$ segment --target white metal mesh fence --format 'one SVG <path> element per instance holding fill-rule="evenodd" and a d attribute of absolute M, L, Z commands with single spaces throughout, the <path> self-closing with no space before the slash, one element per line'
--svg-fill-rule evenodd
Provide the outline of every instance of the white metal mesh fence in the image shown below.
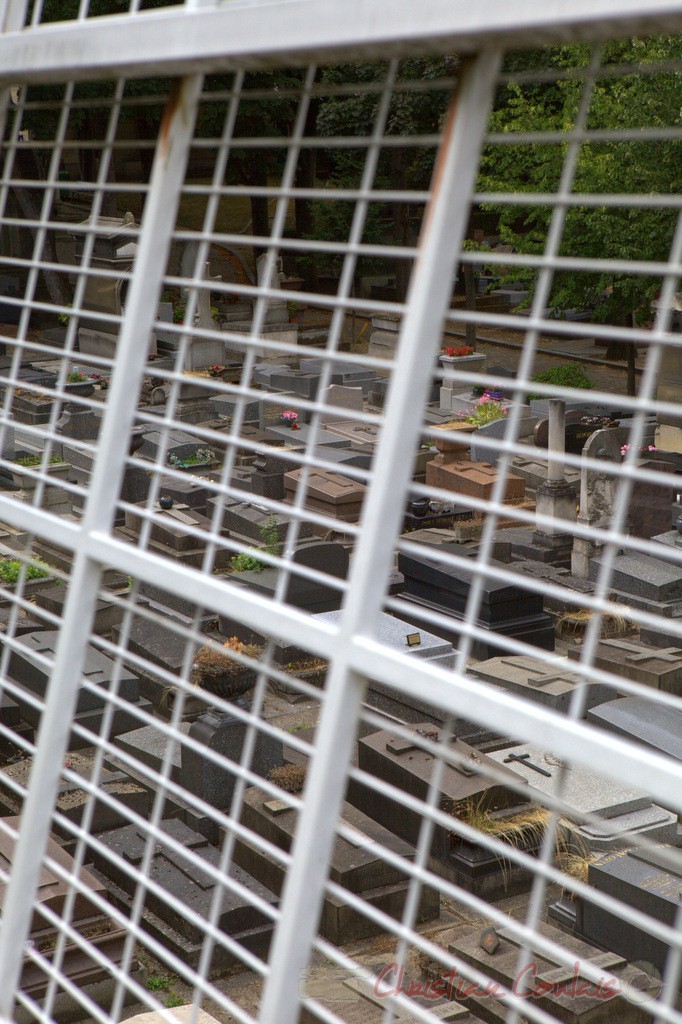
<path fill-rule="evenodd" d="M 0 857 L 0 1009 L 4 1019 L 116 1021 L 154 1009 L 163 1019 L 305 1022 L 673 1020 L 678 1013 L 682 642 L 680 351 L 680 7 L 574 5 L 552 24 L 544 12 L 493 4 L 483 19 L 440 4 L 354 9 L 319 3 L 146 9 L 144 4 L 104 6 L 9 3 L 0 40 L 4 112 L 0 217 L 0 451 Z"/>

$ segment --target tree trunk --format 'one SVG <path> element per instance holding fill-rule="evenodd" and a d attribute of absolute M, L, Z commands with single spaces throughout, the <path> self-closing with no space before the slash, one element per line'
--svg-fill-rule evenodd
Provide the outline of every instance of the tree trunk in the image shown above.
<path fill-rule="evenodd" d="M 14 195 L 23 215 L 27 220 L 41 221 L 43 189 L 35 190 L 23 186 L 13 188 Z M 55 305 L 66 306 L 72 300 L 66 282 L 66 275 L 60 275 L 56 271 L 44 268 L 39 272 L 51 301 Z M 43 181 L 45 176 L 40 173 L 35 150 L 19 148 L 16 153 L 15 162 L 15 171 L 24 181 Z M 54 229 L 48 229 L 45 233 L 42 251 L 35 254 L 37 259 L 49 263 L 58 263 Z M 35 240 L 38 230 L 35 226 L 29 228 Z M 52 208 L 48 213 L 48 217 L 52 220 L 53 212 Z"/>
<path fill-rule="evenodd" d="M 475 312 L 476 308 L 476 286 L 472 264 L 464 263 L 463 268 L 465 291 L 465 307 L 467 311 Z M 466 326 L 466 344 L 474 348 L 476 343 L 476 323 L 467 321 Z"/>

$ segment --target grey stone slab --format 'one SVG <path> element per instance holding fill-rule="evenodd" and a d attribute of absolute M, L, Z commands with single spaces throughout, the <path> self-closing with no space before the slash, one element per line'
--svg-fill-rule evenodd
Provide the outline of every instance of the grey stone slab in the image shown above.
<path fill-rule="evenodd" d="M 271 386 L 271 378 L 275 375 L 286 373 L 291 373 L 293 369 L 291 365 L 287 364 L 277 364 L 259 363 L 254 366 L 253 373 L 253 377 L 255 382 L 263 387 L 271 387 L 272 390 L 279 390 Z"/>
<path fill-rule="evenodd" d="M 632 641 L 618 639 L 601 641 L 596 648 L 594 659 L 595 667 L 652 688 L 678 694 L 682 693 L 682 647 L 658 648 L 651 647 Z M 581 649 L 569 650 L 569 657 L 575 660 L 580 659 Z M 603 703 L 613 696 L 612 690 L 598 703 Z"/>
<path fill-rule="evenodd" d="M 677 817 L 675 813 L 653 804 L 651 807 L 621 815 L 610 819 L 599 826 L 582 825 L 575 829 L 575 835 L 591 853 L 602 854 L 611 850 L 632 846 L 632 837 L 645 838 L 650 842 L 675 844 L 677 830 Z"/>
<path fill-rule="evenodd" d="M 571 672 L 568 663 L 565 669 L 554 669 L 541 659 L 525 656 L 504 656 L 490 659 L 470 665 L 467 673 L 526 699 L 539 703 L 564 713 L 568 712 L 575 690 L 585 686 L 579 675 Z M 609 699 L 614 694 L 611 688 L 598 684 L 587 684 L 587 693 L 585 697 L 585 710 Z"/>
<path fill-rule="evenodd" d="M 279 420 L 274 420 L 268 424 L 266 429 L 271 437 L 285 444 L 292 442 L 307 447 L 314 441 L 316 445 L 327 447 L 348 448 L 348 440 L 318 425 L 314 431 L 311 425 L 301 421 L 302 417 L 299 417 L 298 430 L 294 431 Z"/>
<path fill-rule="evenodd" d="M 611 580 L 612 589 L 621 593 L 659 603 L 682 601 L 682 568 L 677 568 L 664 560 L 644 555 L 617 554 L 614 559 Z M 590 579 L 595 581 L 603 561 L 597 557 L 590 560 Z"/>
<path fill-rule="evenodd" d="M 586 768 L 568 765 L 565 770 L 565 779 L 562 798 L 578 815 L 595 814 L 603 818 L 610 818 L 651 807 L 651 798 L 643 791 L 616 781 Z M 552 795 L 557 792 L 559 770 L 563 764 L 556 756 L 531 745 L 526 744 L 502 749 L 489 754 L 490 759 L 503 766 L 510 755 L 530 754 L 529 762 L 551 773 L 549 778 L 537 772 L 527 765 L 514 761 L 509 765 L 530 784 L 529 798 L 542 802 L 542 794 Z"/>
<path fill-rule="evenodd" d="M 520 805 L 529 799 L 506 787 L 502 779 L 508 779 L 525 791 L 524 777 L 502 765 L 495 763 L 486 755 L 431 723 L 421 723 L 414 726 L 414 742 L 396 736 L 389 730 L 383 730 L 361 738 L 358 742 L 358 765 L 364 771 L 421 800 L 426 800 L 434 769 L 433 756 L 423 748 L 420 733 L 440 742 L 450 756 L 441 777 L 437 806 L 451 814 L 462 804 L 472 800 L 492 810 Z M 421 815 L 370 787 L 351 779 L 348 790 L 348 799 L 363 812 L 412 844 L 417 842 L 423 819 Z M 451 844 L 448 830 L 436 824 L 431 856 L 450 868 Z M 493 770 L 498 779 L 494 782 L 488 773 Z"/>
<path fill-rule="evenodd" d="M 425 660 L 447 658 L 454 659 L 454 654 L 452 644 L 438 636 L 427 631 L 418 629 L 411 623 L 381 612 L 372 635 L 374 639 L 391 650 Z M 317 615 L 315 620 L 335 626 L 341 623 L 342 611 L 332 611 Z M 419 643 L 413 646 L 407 645 L 406 636 L 419 635 Z"/>
<path fill-rule="evenodd" d="M 345 438 L 352 444 L 365 446 L 371 449 L 380 442 L 381 428 L 377 425 L 344 419 L 336 420 L 330 417 L 327 426 L 328 431 Z"/>
<path fill-rule="evenodd" d="M 237 534 L 254 541 L 258 546 L 263 544 L 263 528 L 272 521 L 273 533 L 276 529 L 278 541 L 284 544 L 292 518 L 280 513 L 274 513 L 265 505 L 257 501 L 250 502 L 228 499 L 223 502 L 217 498 L 210 498 L 207 503 L 207 513 L 210 521 L 214 515 L 216 504 L 223 504 L 222 531 Z M 302 541 L 312 535 L 311 525 L 304 522 L 299 526 L 299 537 Z"/>
<path fill-rule="evenodd" d="M 166 433 L 154 428 L 150 429 L 144 436 L 144 440 L 137 453 L 138 457 L 156 460 L 160 448 L 165 447 L 169 453 L 175 446 L 188 444 L 197 445 L 197 439 L 195 435 L 178 429 L 171 429 Z"/>
<path fill-rule="evenodd" d="M 653 704 L 645 698 L 631 697 L 622 697 L 591 709 L 587 715 L 587 719 L 602 728 L 640 743 L 661 753 L 676 759 L 682 759 L 682 711 L 672 708 Z"/>
<path fill-rule="evenodd" d="M 521 995 L 530 988 L 529 999 L 533 1006 L 548 1013 L 551 1018 L 569 1024 L 611 1024 L 616 1020 L 623 1024 L 644 1024 L 651 1019 L 651 1010 L 646 1004 L 629 1003 L 624 994 L 641 971 L 631 968 L 624 958 L 603 951 L 603 940 L 596 946 L 544 923 L 537 928 L 545 939 L 566 951 L 574 961 L 589 960 L 606 972 L 601 986 L 583 984 L 578 991 L 572 983 L 574 968 L 567 968 L 564 960 L 557 960 L 535 945 L 531 945 L 530 962 L 533 966 L 532 976 L 519 977 L 520 941 L 510 929 L 498 931 L 500 945 L 493 955 L 481 947 L 479 927 L 458 936 L 449 946 L 449 951 L 456 957 L 471 965 L 490 979 Z M 492 992 L 482 989 L 467 1002 L 475 1017 L 497 1023 L 507 1019 L 507 1010 Z M 615 974 L 619 984 L 610 988 L 612 998 L 605 998 L 604 992 L 609 974 Z"/>
<path fill-rule="evenodd" d="M 404 871 L 378 856 L 378 849 L 385 849 L 408 862 L 414 859 L 415 849 L 345 801 L 341 808 L 341 822 L 357 838 L 357 842 L 339 835 L 335 840 L 330 859 L 329 872 L 330 880 L 351 892 L 359 895 L 371 905 L 394 917 L 400 917 L 406 896 L 408 877 Z M 263 839 L 286 852 L 290 851 L 298 820 L 298 811 L 281 803 L 274 810 L 272 798 L 257 787 L 245 791 L 240 823 Z M 339 945 L 380 933 L 381 927 L 347 906 L 344 900 L 327 893 L 325 897 L 319 931 L 326 938 Z M 281 891 L 286 877 L 286 868 L 282 863 L 253 844 L 237 841 L 234 861 L 278 895 Z M 439 899 L 436 891 L 427 887 L 423 892 L 418 913 L 420 921 L 432 920 L 439 913 Z"/>
<path fill-rule="evenodd" d="M 12 651 L 9 666 L 9 676 L 41 697 L 45 696 L 51 670 L 51 664 L 54 660 L 59 636 L 57 631 L 46 630 L 27 634 L 22 637 L 21 645 L 27 649 Z M 88 644 L 83 671 L 83 675 L 88 681 L 101 689 L 101 696 L 96 692 L 80 688 L 77 706 L 77 711 L 86 711 L 103 707 L 106 702 L 106 692 L 111 686 L 115 671 L 114 662 L 100 651 Z M 124 669 L 118 681 L 118 694 L 125 701 L 136 701 L 139 697 L 139 678 Z M 41 659 L 49 659 L 48 665 L 41 663 Z"/>
<path fill-rule="evenodd" d="M 273 927 L 271 918 L 253 904 L 253 898 L 274 906 L 278 902 L 271 892 L 234 864 L 227 873 L 251 895 L 252 899 L 231 887 L 215 881 L 215 877 L 162 840 L 155 841 L 148 875 L 162 891 L 148 890 L 142 914 L 143 928 L 190 966 L 196 967 L 201 956 L 205 934 L 204 927 L 193 917 L 180 915 L 169 906 L 164 891 L 183 902 L 201 920 L 209 921 L 217 898 L 217 927 L 227 933 L 232 940 L 261 956 L 266 955 Z M 181 821 L 171 820 L 160 822 L 161 831 L 170 836 L 214 872 L 218 869 L 222 853 Z M 141 864 L 149 842 L 148 832 L 133 825 L 106 833 L 102 843 L 123 860 L 136 866 Z M 127 910 L 131 909 L 136 887 L 135 879 L 99 851 L 95 855 L 95 872 L 104 881 L 112 897 Z M 214 972 L 240 960 L 219 942 L 215 946 L 209 971 Z"/>
<path fill-rule="evenodd" d="M 270 386 L 274 389 L 295 394 L 310 400 L 316 400 L 320 378 L 319 374 L 290 371 L 270 375 L 269 380 Z"/>
<path fill-rule="evenodd" d="M 230 806 L 238 776 L 234 773 L 239 764 L 248 727 L 244 721 L 233 714 L 212 708 L 200 715 L 190 726 L 189 737 L 216 755 L 220 755 L 223 763 L 218 764 L 191 747 L 183 747 L 181 758 L 180 784 L 189 792 L 193 793 L 212 806 L 225 811 Z M 253 753 L 249 763 L 250 770 L 260 776 L 267 777 L 273 769 L 282 765 L 283 761 L 282 741 L 258 730 Z M 248 710 L 248 704 L 241 703 Z"/>
<path fill-rule="evenodd" d="M 335 610 L 340 607 L 343 597 L 343 588 L 333 586 L 332 579 L 346 580 L 348 574 L 349 556 L 343 545 L 333 542 L 313 542 L 301 545 L 291 556 L 292 571 L 289 577 L 283 600 L 286 604 L 302 609 L 312 614 Z M 279 576 L 278 570 L 266 567 L 263 571 L 234 574 L 232 580 L 266 597 L 274 599 Z M 237 635 L 243 642 L 252 642 L 254 638 L 253 630 L 238 619 L 221 614 L 219 620 L 221 633 L 227 636 Z M 328 584 L 325 580 L 311 579 L 296 573 L 296 565 L 316 571 L 331 580 Z M 291 655 L 282 656 L 282 660 L 291 660 Z"/>

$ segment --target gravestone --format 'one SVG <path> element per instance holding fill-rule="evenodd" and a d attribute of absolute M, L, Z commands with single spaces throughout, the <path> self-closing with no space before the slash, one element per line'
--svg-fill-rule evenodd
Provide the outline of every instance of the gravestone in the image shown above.
<path fill-rule="evenodd" d="M 618 602 L 670 618 L 682 615 L 682 567 L 672 564 L 661 559 L 638 553 L 632 554 L 619 553 L 614 556 L 610 578 L 610 593 Z M 596 581 L 602 563 L 600 557 L 594 557 L 589 564 L 589 579 Z"/>
<path fill-rule="evenodd" d="M 233 714 L 210 707 L 191 724 L 189 731 L 189 737 L 227 761 L 232 762 L 232 768 L 218 764 L 188 746 L 182 746 L 180 782 L 187 791 L 193 793 L 212 806 L 222 810 L 229 808 L 237 778 L 234 771 L 234 765 L 238 767 L 247 733 L 247 724 Z M 256 774 L 267 778 L 270 771 L 283 763 L 282 742 L 258 729 L 254 752 L 248 768 Z M 248 711 L 248 704 L 240 698 L 239 705 Z"/>
<path fill-rule="evenodd" d="M 285 543 L 292 519 L 282 513 L 273 513 L 267 506 L 257 502 L 240 501 L 231 499 L 209 498 L 207 502 L 207 517 L 210 522 L 215 514 L 216 505 L 223 504 L 223 510 L 221 530 L 227 535 L 255 542 L 259 545 L 263 544 L 263 531 L 266 527 L 272 530 L 280 544 Z M 312 530 L 310 524 L 301 521 L 298 536 L 302 541 L 312 536 Z"/>
<path fill-rule="evenodd" d="M 642 973 L 617 953 L 606 952 L 574 936 L 567 935 L 550 925 L 540 924 L 538 930 L 543 938 L 567 951 L 569 961 L 556 959 L 531 942 L 529 968 L 519 977 L 522 939 L 511 929 L 495 929 L 500 945 L 490 953 L 480 945 L 480 929 L 476 928 L 458 937 L 448 947 L 451 953 L 489 978 L 518 994 L 524 995 L 536 1007 L 563 1024 L 611 1024 L 616 1020 L 624 1024 L 648 1024 L 651 1020 L 651 1009 L 644 1001 L 631 1003 L 622 995 Z M 467 1005 L 476 1016 L 487 1021 L 501 1022 L 507 1019 L 507 1009 L 488 988 L 465 985 L 471 993 Z M 607 972 L 601 982 L 589 982 L 580 969 L 580 960 L 590 961 L 593 966 Z M 610 984 L 607 977 L 612 974 L 616 976 L 617 985 Z"/>
<path fill-rule="evenodd" d="M 596 647 L 593 663 L 595 668 L 612 673 L 626 679 L 663 691 L 680 695 L 682 691 L 682 648 L 655 648 L 622 639 L 601 641 Z M 569 657 L 576 660 L 580 658 L 580 649 L 570 649 Z M 615 695 L 611 689 L 598 703 L 603 703 Z"/>
<path fill-rule="evenodd" d="M 607 731 L 634 741 L 672 758 L 682 761 L 682 712 L 670 707 L 654 704 L 645 698 L 633 697 L 623 697 L 592 708 L 586 716 L 588 721 Z"/>
<path fill-rule="evenodd" d="M 326 390 L 323 397 L 325 408 L 336 408 L 346 410 L 362 412 L 364 407 L 362 387 L 351 387 L 335 384 L 331 384 Z M 331 412 L 321 414 L 320 421 L 324 426 L 336 421 L 350 418 L 346 415 Z"/>
<path fill-rule="evenodd" d="M 425 480 L 426 486 L 446 490 L 454 493 L 459 498 L 473 497 L 478 500 L 490 501 L 499 475 L 495 467 L 485 462 L 475 462 L 462 458 L 453 459 L 440 455 L 427 463 Z M 518 501 L 525 496 L 525 486 L 520 477 L 508 472 L 505 476 L 505 488 L 502 500 L 506 502 Z"/>
<path fill-rule="evenodd" d="M 291 556 L 292 571 L 289 577 L 282 600 L 287 605 L 301 609 L 311 614 L 338 610 L 343 598 L 343 590 L 323 580 L 311 579 L 296 573 L 297 565 L 317 572 L 333 579 L 345 580 L 348 574 L 349 556 L 343 545 L 333 542 L 313 542 L 300 547 Z M 247 587 L 256 593 L 274 599 L 279 574 L 278 570 L 267 567 L 259 572 L 247 572 L 232 575 L 231 581 Z M 262 642 L 265 637 L 257 636 L 239 620 L 219 614 L 219 629 L 224 636 L 236 636 L 243 642 Z"/>
<path fill-rule="evenodd" d="M 337 835 L 331 855 L 329 877 L 332 882 L 359 896 L 370 905 L 394 918 L 400 919 L 408 889 L 408 876 L 396 865 L 388 863 L 374 851 L 379 847 L 408 862 L 414 861 L 415 852 L 412 846 L 345 801 L 340 808 L 341 823 L 348 828 L 358 841 Z M 245 791 L 240 820 L 242 825 L 264 840 L 286 852 L 290 851 L 298 819 L 298 812 L 284 800 L 276 800 L 256 786 Z M 351 907 L 340 897 L 326 892 L 319 925 L 320 935 L 339 946 L 381 933 L 382 927 Z M 277 895 L 281 894 L 286 875 L 286 866 L 254 842 L 240 837 L 235 846 L 234 861 Z M 439 896 L 437 891 L 426 885 L 422 890 L 418 914 L 419 921 L 433 920 L 439 913 Z M 369 842 L 375 849 L 364 847 L 361 842 Z"/>
<path fill-rule="evenodd" d="M 613 695 L 613 690 L 606 686 L 593 683 L 584 683 L 581 677 L 565 668 L 553 668 L 541 659 L 528 656 L 510 656 L 489 659 L 472 664 L 467 670 L 468 674 L 504 689 L 518 696 L 544 705 L 562 713 L 567 713 L 576 689 L 587 686 L 585 701 L 586 709 L 604 702 Z"/>
<path fill-rule="evenodd" d="M 381 426 L 368 423 L 361 423 L 351 420 L 330 420 L 326 426 L 329 433 L 337 434 L 351 443 L 351 445 L 360 446 L 372 453 L 381 436 Z"/>
<path fill-rule="evenodd" d="M 581 454 L 587 441 L 599 428 L 599 424 L 587 423 L 583 421 L 593 418 L 585 415 L 583 411 L 570 408 L 565 415 L 565 452 L 576 455 Z M 539 448 L 548 448 L 549 419 L 543 417 L 536 425 L 534 431 L 534 443 Z"/>
<path fill-rule="evenodd" d="M 422 747 L 421 735 L 440 743 L 447 763 L 441 776 L 437 807 L 455 816 L 462 807 L 471 803 L 490 812 L 525 805 L 528 799 L 504 784 L 506 778 L 520 790 L 526 789 L 524 781 L 517 773 L 494 763 L 486 755 L 431 723 L 422 723 L 414 728 L 414 741 L 398 737 L 387 729 L 358 739 L 358 765 L 361 770 L 420 800 L 426 800 L 434 768 L 434 757 Z M 421 814 L 395 801 L 369 785 L 351 779 L 348 788 L 348 800 L 370 817 L 413 845 L 417 843 L 423 819 Z M 435 870 L 469 888 L 481 888 L 493 873 L 500 881 L 501 867 L 498 857 L 489 856 L 476 878 L 467 872 L 457 849 L 454 834 L 439 824 L 435 824 L 430 854 L 436 863 Z M 496 778 L 489 777 L 492 770 Z"/>
<path fill-rule="evenodd" d="M 324 514 L 335 521 L 356 523 L 360 519 L 366 488 L 363 484 L 337 473 L 327 470 L 311 469 L 308 474 L 304 498 L 304 508 Z M 284 483 L 288 501 L 294 503 L 304 472 L 303 468 L 285 473 Z M 318 532 L 323 526 L 316 527 Z"/>
<path fill-rule="evenodd" d="M 82 944 L 67 938 L 59 966 L 61 974 L 86 995 L 102 1004 L 113 995 L 114 981 L 110 987 L 105 984 L 112 979 L 107 963 L 121 970 L 128 932 L 124 926 L 116 923 L 93 901 L 106 899 L 105 887 L 93 872 L 81 865 L 77 867 L 73 858 L 52 838 L 47 839 L 46 856 L 58 865 L 60 873 L 45 865 L 41 866 L 35 899 L 36 907 L 31 920 L 28 941 L 49 959 L 60 933 L 42 911 L 49 911 L 58 916 L 63 915 L 70 893 L 74 896 L 69 915 L 70 927 L 83 938 Z M 42 964 L 35 962 L 24 952 L 19 983 L 22 993 L 34 1000 L 41 1000 L 50 984 L 50 977 Z M 57 983 L 52 1009 L 58 1019 L 73 1019 L 74 1008 L 82 1010 L 82 1004 L 77 1003 L 64 987 Z M 15 840 L 3 830 L 0 834 L 0 868 L 5 880 L 12 869 Z M 132 961 L 126 963 L 126 974 L 139 982 L 142 973 L 137 959 L 134 955 Z M 2 822 L 6 827 L 15 831 L 19 829 L 20 817 L 8 817 Z M 76 873 L 80 885 L 76 889 L 63 879 Z M 0 882 L 0 905 L 4 902 L 8 882 Z"/>
<path fill-rule="evenodd" d="M 529 798 L 542 805 L 544 795 L 557 795 L 559 773 L 564 767 L 562 801 L 567 805 L 561 814 L 570 823 L 571 843 L 580 855 L 586 850 L 595 853 L 631 844 L 631 836 L 635 835 L 658 841 L 674 841 L 677 828 L 676 815 L 653 804 L 648 794 L 630 785 L 577 765 L 565 765 L 554 755 L 531 745 L 508 747 L 490 753 L 490 759 L 502 765 L 508 764 L 529 783 Z M 599 816 L 600 825 L 584 824 L 585 814 Z"/>
<path fill-rule="evenodd" d="M 299 467 L 300 462 L 289 457 L 286 449 L 268 448 L 256 452 L 248 488 L 255 494 L 264 497 L 280 500 L 285 497 L 284 474 Z"/>
<path fill-rule="evenodd" d="M 484 462 L 495 465 L 499 457 L 499 453 L 495 448 L 479 445 L 479 441 L 488 441 L 499 442 L 505 438 L 507 431 L 507 419 L 504 417 L 477 428 L 471 439 L 471 460 Z M 536 421 L 529 411 L 525 412 L 527 407 L 523 407 L 523 412 L 519 419 L 515 440 L 527 437 L 531 432 Z"/>
<path fill-rule="evenodd" d="M 212 532 L 211 520 L 183 504 L 175 504 L 169 509 L 162 508 L 157 501 L 151 510 L 153 517 L 148 544 L 150 550 L 178 562 L 199 568 L 203 565 L 207 543 L 198 533 L 202 532 L 206 534 Z M 124 526 L 114 531 L 126 539 L 137 543 L 144 524 L 148 519 L 142 512 L 150 512 L 144 503 L 139 511 L 133 506 L 126 508 Z M 223 548 L 215 548 L 213 568 L 225 568 L 229 563 L 229 553 Z"/>
<path fill-rule="evenodd" d="M 674 474 L 676 466 L 671 462 L 645 459 L 640 467 L 648 472 L 661 473 L 661 483 L 652 483 L 643 479 L 637 473 L 634 478 L 628 505 L 628 519 L 629 531 L 633 536 L 650 539 L 670 529 L 672 521 L 672 507 L 675 491 L 672 483 L 665 479 L 664 474 Z"/>
<path fill-rule="evenodd" d="M 391 615 L 380 613 L 373 636 L 390 651 L 402 653 L 412 660 L 427 661 L 442 668 L 448 669 L 454 667 L 454 653 L 452 644 L 438 636 Z M 392 688 L 376 680 L 370 680 L 365 700 L 369 705 L 409 722 L 422 722 L 428 719 L 441 724 L 444 712 L 423 701 L 417 693 L 408 695 L 398 693 Z M 275 645 L 274 659 L 280 664 L 288 665 L 311 658 L 310 652 L 295 644 L 288 644 L 283 641 Z M 338 610 L 315 614 L 315 620 L 326 625 L 337 626 L 341 620 L 342 613 Z M 278 691 L 289 693 L 287 686 L 274 680 L 270 684 Z"/>
<path fill-rule="evenodd" d="M 674 847 L 663 846 L 659 848 L 614 851 L 588 866 L 588 884 L 596 890 L 614 897 L 663 924 L 673 927 L 677 924 L 682 886 L 682 870 L 670 867 Z M 652 963 L 662 974 L 665 968 L 669 947 L 659 939 L 655 938 L 642 927 L 629 922 L 625 926 L 621 916 L 595 904 L 587 899 L 579 899 L 582 906 L 582 935 L 588 941 L 598 942 L 629 960 Z M 669 856 L 666 861 L 663 856 L 666 852 Z"/>
<path fill-rule="evenodd" d="M 272 919 L 242 894 L 216 878 L 221 858 L 220 851 L 181 821 L 167 820 L 159 823 L 160 830 L 204 862 L 213 873 L 198 867 L 178 850 L 161 841 L 152 841 L 146 832 L 135 825 L 111 831 L 101 838 L 102 844 L 125 862 L 139 869 L 149 842 L 153 848 L 152 859 L 146 873 L 161 889 L 190 908 L 199 918 L 208 922 L 214 900 L 218 900 L 216 927 L 230 936 L 230 940 L 263 958 L 267 956 L 273 925 Z M 162 895 L 148 888 L 141 917 L 142 929 L 194 969 L 199 965 L 206 931 L 198 921 L 178 913 Z M 97 850 L 94 854 L 94 873 L 104 883 L 111 898 L 129 914 L 135 897 L 137 882 L 126 870 Z M 261 902 L 275 907 L 278 901 L 271 892 L 240 868 L 232 865 L 227 875 Z M 217 940 L 209 968 L 211 975 L 242 961 Z"/>
<path fill-rule="evenodd" d="M 374 358 L 383 359 L 392 363 L 395 358 L 401 325 L 401 317 L 388 314 L 373 315 L 371 320 L 372 331 L 369 337 L 368 355 Z"/>
<path fill-rule="evenodd" d="M 552 617 L 543 612 L 543 595 L 529 592 L 519 587 L 494 579 L 495 561 L 490 561 L 490 573 L 482 582 L 482 594 L 476 624 L 489 633 L 486 639 L 474 639 L 471 650 L 473 658 L 481 660 L 508 653 L 495 639 L 495 635 L 512 637 L 547 650 L 554 650 L 554 629 Z M 474 573 L 459 567 L 450 566 L 430 557 L 428 551 L 421 555 L 398 553 L 398 569 L 404 576 L 404 590 L 401 598 L 410 604 L 410 619 L 422 626 L 419 608 L 436 611 L 454 621 L 452 627 L 446 623 L 430 623 L 429 628 L 458 646 L 459 636 L 455 622 L 463 620 Z"/>
<path fill-rule="evenodd" d="M 610 528 L 611 519 L 618 502 L 619 478 L 614 475 L 611 468 L 621 463 L 621 445 L 627 441 L 627 431 L 616 429 L 601 429 L 592 434 L 583 448 L 583 464 L 581 470 L 580 497 L 580 510 L 576 522 L 588 531 L 595 528 L 606 529 Z M 574 538 L 571 567 L 574 576 L 589 578 L 590 561 L 599 552 L 600 544 L 588 535 Z M 604 465 L 602 470 L 587 469 L 586 459 L 598 460 Z"/>
<path fill-rule="evenodd" d="M 45 699 L 59 634 L 55 631 L 47 630 L 24 635 L 21 640 L 22 648 L 12 651 L 7 672 L 17 689 L 12 696 L 20 706 L 22 717 L 34 727 L 39 723 L 40 711 L 35 705 L 32 695 Z M 107 701 L 107 691 L 111 688 L 115 673 L 114 662 L 92 646 L 87 645 L 83 676 L 95 689 L 80 686 L 75 714 L 71 722 L 98 733 Z M 118 680 L 117 688 L 118 698 L 124 702 L 124 707 L 113 707 L 109 730 L 111 736 L 134 729 L 144 715 L 151 713 L 151 707 L 148 701 L 140 697 L 139 678 L 124 669 Z M 73 732 L 70 739 L 70 749 L 78 749 L 89 742 Z M 38 659 L 49 659 L 47 664 Z"/>

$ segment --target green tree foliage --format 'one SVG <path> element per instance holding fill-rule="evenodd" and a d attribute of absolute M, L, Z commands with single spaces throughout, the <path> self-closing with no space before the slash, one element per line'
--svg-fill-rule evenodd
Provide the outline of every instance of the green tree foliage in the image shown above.
<path fill-rule="evenodd" d="M 665 37 L 645 41 L 637 39 L 605 45 L 600 58 L 604 72 L 597 75 L 589 107 L 586 129 L 603 131 L 680 126 L 681 74 L 664 68 L 665 63 L 682 57 L 682 38 Z M 557 82 L 510 82 L 499 94 L 492 117 L 492 132 L 511 134 L 522 132 L 568 132 L 574 125 L 583 87 L 580 72 L 591 58 L 587 46 L 573 45 L 527 55 L 513 55 L 507 60 L 509 72 L 554 69 L 560 74 Z M 664 261 L 668 258 L 677 212 L 662 205 L 646 208 L 628 207 L 624 198 L 622 206 L 576 206 L 568 209 L 559 255 L 574 257 Z M 682 160 L 682 145 L 678 139 L 655 141 L 634 139 L 589 139 L 580 145 L 573 191 L 577 193 L 667 196 L 677 191 Z M 550 303 L 555 309 L 592 306 L 596 320 L 614 324 L 630 323 L 633 316 L 645 320 L 650 316 L 651 302 L 661 285 L 660 277 L 622 273 L 564 271 L 555 274 Z M 557 189 L 567 150 L 567 143 L 525 143 L 489 146 L 483 154 L 481 184 L 485 191 L 551 193 Z M 501 239 L 523 253 L 542 253 L 551 214 L 549 206 L 498 206 L 489 207 L 498 213 Z M 536 272 L 514 270 L 513 277 L 534 285 Z"/>
<path fill-rule="evenodd" d="M 439 133 L 441 128 L 458 63 L 455 57 L 407 59 L 400 66 L 397 88 L 391 101 L 386 128 L 387 136 L 420 136 Z M 368 138 L 374 130 L 380 96 L 377 86 L 386 81 L 387 67 L 380 63 L 365 63 L 326 68 L 321 75 L 321 85 L 329 91 L 341 86 L 344 90 L 321 97 L 316 129 L 321 137 Z M 435 147 L 409 146 L 387 146 L 382 149 L 374 187 L 396 190 L 428 189 L 435 159 Z M 363 240 L 368 243 L 391 242 L 400 245 L 414 245 L 419 229 L 419 216 L 405 202 L 390 204 L 372 204 L 369 209 Z M 325 180 L 330 187 L 353 189 L 359 187 L 366 158 L 365 143 L 356 147 L 328 147 L 321 158 L 326 166 Z M 333 241 L 345 240 L 348 236 L 354 203 L 339 201 L 322 203 L 316 211 L 312 238 Z M 410 269 L 404 260 L 397 260 L 391 269 L 396 275 L 399 297 L 404 296 Z M 333 271 L 340 265 L 340 258 L 329 260 L 324 268 Z M 434 83 L 434 89 L 423 89 L 424 82 Z M 420 88 L 409 88 L 409 82 L 419 83 Z"/>

